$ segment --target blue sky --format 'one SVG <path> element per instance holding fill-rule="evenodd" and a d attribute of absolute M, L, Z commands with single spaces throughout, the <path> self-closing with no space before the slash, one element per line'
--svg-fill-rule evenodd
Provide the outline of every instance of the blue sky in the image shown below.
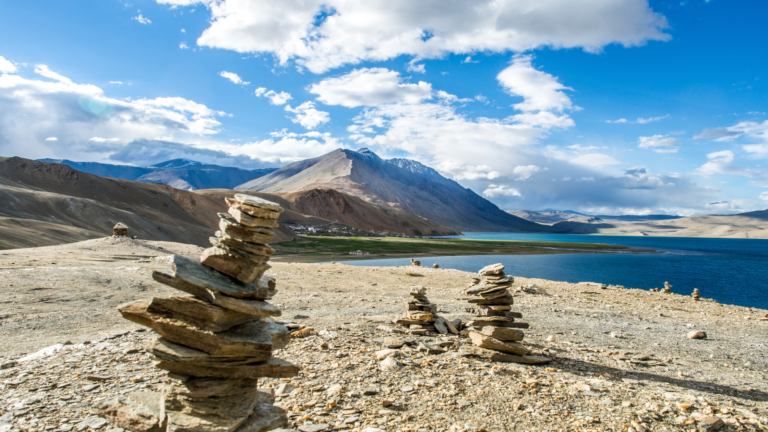
<path fill-rule="evenodd" d="M 570 209 L 593 213 L 735 213 L 768 207 L 768 87 L 768 58 L 765 54 L 767 2 L 611 0 L 507 0 L 503 1 L 311 0 L 219 0 L 168 0 L 55 2 L 30 0 L 0 3 L 0 155 L 146 165 L 177 157 L 248 168 L 277 166 L 343 148 L 369 147 L 383 157 L 406 157 L 421 161 L 507 209 Z"/>

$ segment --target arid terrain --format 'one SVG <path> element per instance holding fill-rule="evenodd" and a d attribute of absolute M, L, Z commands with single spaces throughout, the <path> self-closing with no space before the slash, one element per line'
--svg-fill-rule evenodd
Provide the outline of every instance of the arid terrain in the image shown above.
<path fill-rule="evenodd" d="M 768 322 L 760 320 L 768 311 L 720 304 L 707 300 L 695 302 L 689 296 L 530 279 L 516 278 L 515 285 L 536 284 L 538 293 L 515 293 L 515 307 L 531 325 L 525 340 L 534 351 L 556 359 L 545 367 L 495 363 L 459 356 L 457 349 L 469 341 L 458 336 L 412 336 L 392 329 L 391 320 L 403 313 L 409 287 L 423 284 L 445 318 L 471 319 L 461 296 L 473 274 L 453 270 L 422 267 L 354 267 L 342 264 L 303 264 L 274 262 L 270 274 L 277 278 L 279 291 L 273 302 L 283 309 L 283 319 L 315 330 L 315 335 L 294 341 L 279 356 L 303 366 L 303 374 L 291 380 L 265 380 L 264 386 L 277 392 L 279 404 L 290 410 L 292 426 L 305 430 L 378 428 L 389 431 L 449 430 L 688 430 L 715 416 L 725 421 L 727 430 L 768 430 Z M 163 378 L 141 346 L 153 335 L 122 319 L 114 307 L 126 301 L 174 293 L 151 279 L 153 269 L 167 269 L 170 253 L 198 257 L 201 248 L 184 244 L 103 238 L 67 245 L 0 252 L 0 340 L 0 430 L 50 430 L 61 431 L 111 428 L 88 411 L 95 401 L 139 388 L 158 388 Z M 403 368 L 382 372 L 376 353 L 392 343 L 387 337 L 399 338 L 405 344 L 395 355 Z M 447 351 L 437 355 L 420 352 L 415 344 L 422 342 L 444 345 Z M 19 362 L 26 355 L 51 346 L 52 355 Z M 708 339 L 690 341 L 685 335 L 692 330 L 707 331 Z"/>

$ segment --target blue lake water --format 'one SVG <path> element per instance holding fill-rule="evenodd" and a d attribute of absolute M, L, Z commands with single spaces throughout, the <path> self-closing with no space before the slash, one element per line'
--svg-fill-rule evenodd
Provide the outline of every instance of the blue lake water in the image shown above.
<path fill-rule="evenodd" d="M 589 281 L 644 289 L 661 288 L 666 280 L 673 285 L 672 292 L 688 295 L 696 288 L 700 289 L 702 297 L 712 298 L 722 303 L 768 309 L 768 240 L 692 238 L 602 236 L 498 233 L 467 233 L 455 238 L 598 243 L 620 245 L 641 249 L 654 249 L 660 253 L 644 254 L 626 253 L 526 255 L 447 256 L 422 259 L 422 265 L 431 266 L 434 260 L 442 267 L 474 272 L 489 264 L 499 262 L 505 265 L 507 273 L 515 276 L 572 282 Z M 410 259 L 379 259 L 372 260 L 348 261 L 347 264 L 359 266 L 408 266 Z"/>

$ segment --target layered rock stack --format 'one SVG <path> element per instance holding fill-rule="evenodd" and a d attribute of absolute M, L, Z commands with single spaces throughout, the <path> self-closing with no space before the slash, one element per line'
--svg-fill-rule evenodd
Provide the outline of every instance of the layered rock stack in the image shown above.
<path fill-rule="evenodd" d="M 467 327 L 474 327 L 468 334 L 474 346 L 464 347 L 463 355 L 481 357 L 493 361 L 511 362 L 527 364 L 540 364 L 550 362 L 550 358 L 544 356 L 532 355 L 530 350 L 520 343 L 524 337 L 524 332 L 520 329 L 529 327 L 528 323 L 516 322 L 515 318 L 523 318 L 520 313 L 510 311 L 514 302 L 509 290 L 515 278 L 504 275 L 504 266 L 500 264 L 493 264 L 480 270 L 476 283 L 465 292 L 471 297 L 466 299 L 480 311 L 473 321 L 469 322 Z"/>
<path fill-rule="evenodd" d="M 113 237 L 124 237 L 128 236 L 128 226 L 127 226 L 119 221 L 113 228 Z"/>
<path fill-rule="evenodd" d="M 394 323 L 409 328 L 412 334 L 425 334 L 431 331 L 437 331 L 444 334 L 448 333 L 459 334 L 458 330 L 453 323 L 437 315 L 437 305 L 429 301 L 426 295 L 426 288 L 421 286 L 413 286 L 410 291 L 411 298 L 407 301 L 407 310 L 404 316 L 395 320 Z"/>
<path fill-rule="evenodd" d="M 663 293 L 669 294 L 673 291 L 671 291 L 672 285 L 665 281 L 664 283 L 664 287 L 662 290 Z"/>
<path fill-rule="evenodd" d="M 154 355 L 157 367 L 169 371 L 162 394 L 148 392 L 131 394 L 105 401 L 99 409 L 100 413 L 125 429 L 135 432 L 163 431 L 172 432 L 260 432 L 284 426 L 287 422 L 285 411 L 272 405 L 274 400 L 271 395 L 257 391 L 257 378 L 262 377 L 287 378 L 298 374 L 299 368 L 289 362 L 272 357 L 272 351 L 285 347 L 291 338 L 288 329 L 270 319 L 281 314 L 279 309 L 267 302 L 276 292 L 274 278 L 262 276 L 268 268 L 267 262 L 273 250 L 266 244 L 273 236 L 272 230 L 282 209 L 276 204 L 250 196 L 239 194 L 229 202 L 229 213 L 221 215 L 220 229 L 212 239 L 213 247 L 203 251 L 201 263 L 175 255 L 171 257 L 173 273 L 153 272 L 153 278 L 157 281 L 189 294 L 134 302 L 120 306 L 119 310 L 125 318 L 150 328 L 160 335 L 147 346 L 147 351 Z"/>
<path fill-rule="evenodd" d="M 699 301 L 700 297 L 700 292 L 698 288 L 693 289 L 693 293 L 691 295 L 694 301 Z"/>

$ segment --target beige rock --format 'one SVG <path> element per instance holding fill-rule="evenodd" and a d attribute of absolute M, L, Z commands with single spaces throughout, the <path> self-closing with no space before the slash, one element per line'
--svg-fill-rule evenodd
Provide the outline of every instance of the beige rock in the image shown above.
<path fill-rule="evenodd" d="M 702 331 L 692 331 L 688 333 L 686 337 L 689 339 L 705 339 L 708 337 L 707 336 L 706 332 Z"/>
<path fill-rule="evenodd" d="M 254 363 L 253 357 L 249 356 L 214 356 L 201 351 L 171 342 L 164 338 L 158 338 L 148 343 L 146 349 L 157 358 L 163 361 L 187 363 L 191 365 L 206 367 L 232 367 L 243 366 Z"/>
<path fill-rule="evenodd" d="M 179 381 L 171 379 L 166 382 L 163 394 L 166 411 L 169 415 L 174 412 L 186 414 L 201 418 L 206 418 L 216 424 L 217 420 L 210 417 L 216 417 L 224 419 L 230 419 L 235 422 L 241 422 L 250 415 L 256 405 L 256 391 L 246 392 L 238 394 L 225 394 L 212 397 L 194 397 L 187 395 L 184 385 Z M 169 424 L 172 418 L 169 417 Z"/>
<path fill-rule="evenodd" d="M 380 364 L 379 368 L 383 371 L 391 371 L 398 370 L 404 366 L 393 357 L 386 357 Z"/>
<path fill-rule="evenodd" d="M 156 363 L 156 367 L 178 374 L 199 377 L 224 378 L 256 378 L 260 377 L 283 378 L 289 378 L 298 375 L 299 371 L 299 367 L 287 361 L 273 357 L 265 362 L 253 363 L 245 366 L 227 367 L 200 366 L 193 363 L 183 362 L 178 362 L 160 361 Z"/>
<path fill-rule="evenodd" d="M 435 320 L 434 325 L 437 331 L 442 334 L 459 334 L 459 332 L 455 325 L 451 322 L 441 317 L 439 317 Z"/>
<path fill-rule="evenodd" d="M 505 267 L 502 264 L 498 263 L 497 264 L 493 264 L 485 267 L 481 269 L 478 273 L 479 275 L 484 276 L 499 275 L 503 275 L 503 271 Z"/>
<path fill-rule="evenodd" d="M 167 298 L 152 298 L 147 310 L 152 313 L 160 315 L 187 323 L 206 331 L 221 332 L 235 326 L 271 316 L 279 315 L 279 311 L 275 309 L 272 314 L 263 314 L 265 316 L 251 315 L 223 308 L 191 296 L 175 296 Z"/>
<path fill-rule="evenodd" d="M 378 360 L 382 360 L 388 357 L 397 357 L 400 355 L 400 351 L 396 349 L 386 349 L 384 350 L 380 350 L 375 353 L 376 357 Z"/>
<path fill-rule="evenodd" d="M 244 194 L 236 194 L 234 197 L 234 201 L 248 206 L 270 211 L 278 212 L 278 213 L 283 211 L 283 208 L 279 205 L 273 202 L 260 198 L 256 196 Z"/>
<path fill-rule="evenodd" d="M 234 432 L 264 432 L 287 426 L 287 418 L 286 411 L 279 407 L 273 406 L 271 402 L 258 402 L 251 416 Z"/>
<path fill-rule="evenodd" d="M 171 342 L 184 345 L 217 356 L 252 356 L 254 361 L 268 360 L 273 350 L 285 347 L 290 339 L 289 333 L 285 327 L 270 320 L 256 321 L 234 327 L 226 331 L 215 333 L 203 330 L 183 322 L 152 313 L 147 310 L 150 302 L 146 300 L 140 300 L 117 307 L 123 317 L 127 319 L 150 328 Z"/>
<path fill-rule="evenodd" d="M 241 250 L 256 255 L 265 256 L 269 257 L 276 252 L 270 245 L 262 245 L 240 241 L 232 238 L 226 238 L 210 237 L 210 243 L 214 246 L 218 246 L 223 245 L 235 249 Z"/>
<path fill-rule="evenodd" d="M 517 343 L 502 341 L 482 333 L 473 331 L 468 334 L 471 340 L 477 347 L 495 350 L 503 352 L 523 356 L 531 353 L 527 348 Z"/>
<path fill-rule="evenodd" d="M 266 244 L 270 242 L 274 236 L 274 232 L 266 228 L 256 228 L 248 227 L 237 222 L 228 214 L 220 214 L 224 216 L 220 219 L 219 228 L 220 232 L 216 232 L 216 236 L 223 239 L 229 238 L 246 242 L 260 244 Z"/>
<path fill-rule="evenodd" d="M 174 280 L 186 282 L 184 284 L 165 280 L 158 281 L 180 290 L 184 291 L 208 301 L 210 296 L 205 294 L 205 290 L 214 291 L 234 297 L 263 300 L 271 298 L 276 292 L 274 279 L 270 277 L 263 277 L 256 282 L 244 284 L 233 279 L 195 261 L 174 254 L 171 258 L 172 271 L 171 276 Z"/>
<path fill-rule="evenodd" d="M 202 398 L 222 396 L 245 395 L 255 395 L 257 390 L 257 380 L 240 378 L 234 379 L 199 377 L 193 377 L 174 374 L 170 374 L 167 382 L 172 383 L 173 391 L 177 394 L 188 397 L 197 398 Z"/>
<path fill-rule="evenodd" d="M 97 414 L 102 416 L 116 426 L 134 432 L 160 432 L 165 431 L 165 414 L 161 392 L 135 392 L 122 396 L 112 397 L 95 403 L 94 408 Z"/>
<path fill-rule="evenodd" d="M 247 205 L 230 198 L 224 198 L 229 207 L 248 214 L 256 218 L 278 219 L 281 213 L 280 211 L 275 211 L 263 209 Z"/>
<path fill-rule="evenodd" d="M 473 346 L 465 346 L 460 350 L 460 355 L 467 357 L 476 357 L 491 361 L 506 362 L 525 364 L 544 364 L 552 361 L 552 359 L 546 356 L 532 355 L 519 356 Z"/>
<path fill-rule="evenodd" d="M 255 217 L 245 212 L 243 212 L 236 208 L 230 207 L 228 210 L 228 214 L 237 222 L 248 227 L 267 228 L 274 228 L 279 226 L 277 220 L 272 218 L 267 218 Z"/>
<path fill-rule="evenodd" d="M 524 338 L 524 332 L 520 330 L 510 328 L 486 326 L 482 328 L 481 333 L 485 335 L 496 339 L 502 341 L 522 341 Z"/>
<path fill-rule="evenodd" d="M 393 349 L 397 349 L 402 347 L 405 343 L 403 340 L 397 338 L 391 337 L 385 337 L 383 340 L 383 344 L 388 348 Z"/>
<path fill-rule="evenodd" d="M 470 303 L 480 305 L 510 305 L 514 304 L 513 298 L 511 294 L 508 293 L 504 296 L 492 299 L 476 298 L 469 298 L 463 299 Z"/>
<path fill-rule="evenodd" d="M 259 279 L 270 267 L 266 262 L 268 260 L 261 256 L 261 263 L 244 257 L 243 253 L 239 252 L 231 248 L 226 247 L 212 247 L 204 250 L 200 260 L 203 265 L 207 266 L 247 284 Z M 257 255 L 248 254 L 256 258 Z"/>
<path fill-rule="evenodd" d="M 712 432 L 717 431 L 724 427 L 725 425 L 724 421 L 721 418 L 712 416 L 714 417 L 708 417 L 700 421 L 698 425 L 698 430 L 701 432 Z"/>

